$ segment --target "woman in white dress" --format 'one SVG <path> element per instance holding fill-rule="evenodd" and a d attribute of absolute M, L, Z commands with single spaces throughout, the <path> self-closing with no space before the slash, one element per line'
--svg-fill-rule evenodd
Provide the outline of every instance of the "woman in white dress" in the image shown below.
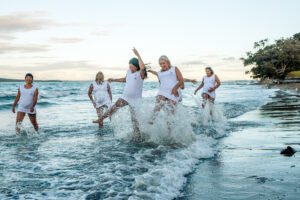
<path fill-rule="evenodd" d="M 29 73 L 28 72 L 25 76 L 25 84 L 23 84 L 19 87 L 17 95 L 14 102 L 12 106 L 12 112 L 15 113 L 16 104 L 17 105 L 18 105 L 16 121 L 16 133 L 18 134 L 20 131 L 20 126 L 26 114 L 28 114 L 30 121 L 32 124 L 35 130 L 38 131 L 39 126 L 38 125 L 36 117 L 36 106 L 38 99 L 38 89 L 37 87 L 33 85 L 33 75 Z"/>
<path fill-rule="evenodd" d="M 134 108 L 135 104 L 142 98 L 143 83 L 145 78 L 147 77 L 147 73 L 145 69 L 145 65 L 138 51 L 134 48 L 133 51 L 137 58 L 132 58 L 129 62 L 129 68 L 127 71 L 126 77 L 122 78 L 114 79 L 109 79 L 110 82 L 124 82 L 125 84 L 124 90 L 122 95 L 110 109 L 99 119 L 95 121 L 94 122 L 94 123 L 98 123 L 102 121 L 106 118 L 114 114 L 118 109 L 127 105 L 131 106 L 130 107 L 131 115 L 133 124 L 133 128 L 135 133 L 139 134 L 139 129 Z"/>
<path fill-rule="evenodd" d="M 161 69 L 162 70 L 158 72 L 151 70 L 149 70 L 149 72 L 157 76 L 159 80 L 160 84 L 159 91 L 156 97 L 156 100 L 155 113 L 159 111 L 162 107 L 166 106 L 167 108 L 171 108 L 172 114 L 174 111 L 174 106 L 179 102 L 182 100 L 182 96 L 181 91 L 184 87 L 184 80 L 180 71 L 177 67 L 171 65 L 171 63 L 168 57 L 164 55 L 159 58 L 159 62 Z"/>
<path fill-rule="evenodd" d="M 202 87 L 202 94 L 203 102 L 202 107 L 204 108 L 208 100 L 212 103 L 214 103 L 216 96 L 215 90 L 221 85 L 221 83 L 217 75 L 214 74 L 214 72 L 211 67 L 207 67 L 205 68 L 206 76 L 203 77 L 202 82 L 199 87 L 195 90 L 194 94 L 196 95 L 196 94 Z"/>
<path fill-rule="evenodd" d="M 112 99 L 112 94 L 110 84 L 106 81 L 104 79 L 104 75 L 101 71 L 96 74 L 96 78 L 90 86 L 88 91 L 88 95 L 90 99 L 93 104 L 94 108 L 95 108 L 99 119 L 103 116 L 103 113 L 105 109 L 109 109 L 111 107 Z M 103 121 L 100 121 L 99 124 L 99 128 L 102 128 L 103 126 Z"/>

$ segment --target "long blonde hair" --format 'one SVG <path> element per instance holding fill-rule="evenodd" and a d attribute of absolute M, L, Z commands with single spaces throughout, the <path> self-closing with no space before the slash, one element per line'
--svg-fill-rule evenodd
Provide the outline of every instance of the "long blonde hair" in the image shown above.
<path fill-rule="evenodd" d="M 95 81 L 98 82 L 98 81 L 103 82 L 104 80 L 104 74 L 100 71 L 96 74 Z M 101 76 L 100 77 L 100 78 L 97 77 Z"/>
<path fill-rule="evenodd" d="M 166 61 L 169 65 L 169 67 L 171 67 L 171 63 L 169 58 L 165 55 L 162 55 L 161 57 L 160 55 L 159 62 L 163 60 L 164 61 Z"/>

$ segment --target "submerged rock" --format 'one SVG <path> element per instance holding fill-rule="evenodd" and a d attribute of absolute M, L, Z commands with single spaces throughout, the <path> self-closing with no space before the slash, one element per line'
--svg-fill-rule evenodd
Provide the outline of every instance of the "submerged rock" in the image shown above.
<path fill-rule="evenodd" d="M 291 156 L 295 154 L 296 152 L 292 147 L 288 146 L 288 147 L 282 150 L 281 150 L 280 154 L 284 155 L 285 156 Z"/>

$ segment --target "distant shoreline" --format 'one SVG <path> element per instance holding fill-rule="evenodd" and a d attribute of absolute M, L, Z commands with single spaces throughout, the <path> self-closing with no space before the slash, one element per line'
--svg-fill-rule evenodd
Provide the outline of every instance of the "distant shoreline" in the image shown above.
<path fill-rule="evenodd" d="M 12 79 L 0 78 L 0 82 L 24 82 L 24 80 L 18 79 Z M 34 80 L 37 82 L 62 82 L 64 81 L 58 80 Z"/>

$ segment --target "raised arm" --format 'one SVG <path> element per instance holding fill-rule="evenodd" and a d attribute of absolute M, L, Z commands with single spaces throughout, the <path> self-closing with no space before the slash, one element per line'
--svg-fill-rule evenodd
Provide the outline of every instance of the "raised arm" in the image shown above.
<path fill-rule="evenodd" d="M 39 93 L 37 88 L 34 93 L 33 102 L 33 103 L 30 109 L 30 112 L 33 112 L 34 111 L 34 107 L 36 106 L 38 99 L 38 95 Z"/>
<path fill-rule="evenodd" d="M 15 98 L 14 102 L 12 106 L 12 112 L 15 113 L 15 108 L 18 102 L 19 102 L 20 96 L 20 89 L 18 89 L 18 92 L 16 97 Z"/>
<path fill-rule="evenodd" d="M 133 48 L 133 51 L 136 56 L 137 56 L 139 63 L 140 68 L 140 72 L 142 79 L 146 78 L 146 76 L 145 65 L 138 51 L 136 50 L 138 49 Z"/>

